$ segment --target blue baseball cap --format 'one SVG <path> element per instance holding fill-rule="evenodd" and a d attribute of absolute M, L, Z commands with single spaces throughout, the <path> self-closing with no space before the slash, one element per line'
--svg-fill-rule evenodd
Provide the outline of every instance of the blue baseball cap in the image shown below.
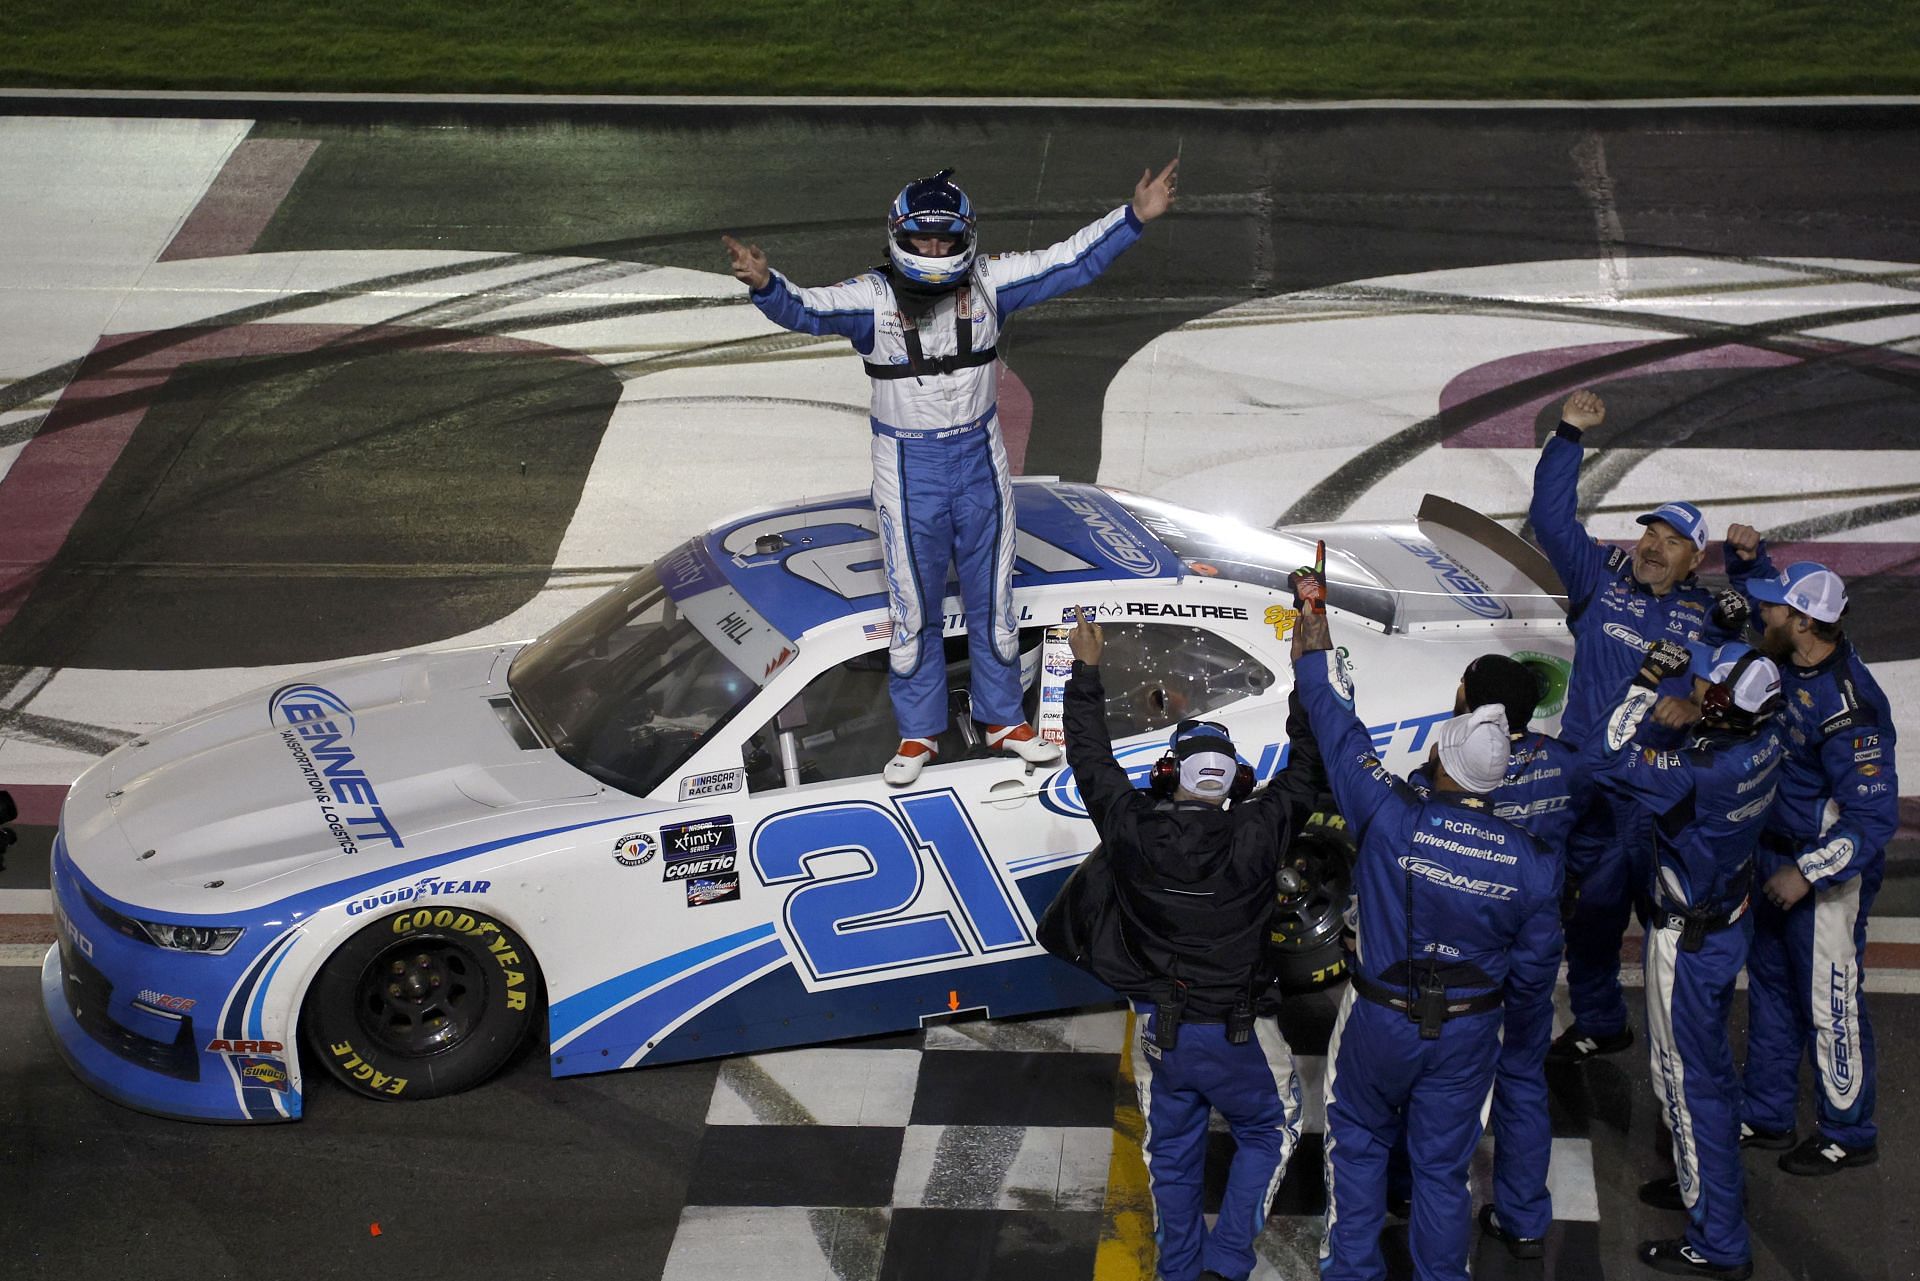
<path fill-rule="evenodd" d="M 1792 564 L 1774 577 L 1751 577 L 1745 588 L 1754 600 L 1788 606 L 1816 620 L 1829 623 L 1837 621 L 1848 605 L 1843 581 L 1838 574 L 1815 562 L 1802 561 Z"/>
<path fill-rule="evenodd" d="M 1669 502 L 1636 518 L 1637 524 L 1648 525 L 1657 521 L 1666 523 L 1693 542 L 1697 551 L 1704 551 L 1708 541 L 1707 525 L 1704 515 L 1697 506 L 1686 502 Z"/>

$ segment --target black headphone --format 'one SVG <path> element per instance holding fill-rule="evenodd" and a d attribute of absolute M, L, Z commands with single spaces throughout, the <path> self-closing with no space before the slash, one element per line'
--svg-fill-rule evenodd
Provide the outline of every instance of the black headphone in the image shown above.
<path fill-rule="evenodd" d="M 1178 787 L 1181 760 L 1186 756 L 1204 751 L 1220 752 L 1220 747 L 1210 745 L 1208 741 L 1217 737 L 1223 741 L 1227 754 L 1233 751 L 1231 740 L 1225 727 L 1216 722 L 1183 718 L 1170 736 L 1168 750 L 1152 765 L 1148 777 L 1148 790 L 1159 797 L 1171 798 Z M 1256 783 L 1253 767 L 1236 757 L 1235 775 L 1229 786 L 1226 799 L 1238 802 L 1250 795 Z M 1204 727 L 1214 732 L 1202 736 L 1188 737 L 1196 730 Z"/>

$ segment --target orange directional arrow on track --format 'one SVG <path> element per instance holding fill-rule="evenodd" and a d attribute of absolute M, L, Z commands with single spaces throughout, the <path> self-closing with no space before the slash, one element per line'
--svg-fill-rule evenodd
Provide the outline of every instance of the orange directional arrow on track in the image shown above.
<path fill-rule="evenodd" d="M 959 1000 L 957 990 L 950 990 L 950 993 L 948 1006 L 951 1011 L 957 1011 L 959 1004 Z"/>

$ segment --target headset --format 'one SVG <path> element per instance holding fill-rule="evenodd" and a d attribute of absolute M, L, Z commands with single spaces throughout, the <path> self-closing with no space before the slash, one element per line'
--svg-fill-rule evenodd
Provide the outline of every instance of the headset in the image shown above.
<path fill-rule="evenodd" d="M 1766 656 L 1756 649 L 1750 649 L 1736 660 L 1722 681 L 1710 684 L 1702 698 L 1702 721 L 1709 726 L 1738 730 L 1756 729 L 1770 719 L 1782 702 L 1783 694 L 1777 690 L 1758 711 L 1750 712 L 1737 706 L 1732 693 L 1746 670 Z"/>
<path fill-rule="evenodd" d="M 1171 798 L 1178 787 L 1181 761 L 1185 756 L 1204 751 L 1220 751 L 1219 747 L 1205 741 L 1216 737 L 1223 740 L 1228 751 L 1232 751 L 1231 738 L 1226 728 L 1217 722 L 1184 718 L 1177 725 L 1169 739 L 1168 750 L 1152 765 L 1148 777 L 1148 790 L 1160 797 Z M 1225 799 L 1236 802 L 1249 797 L 1256 783 L 1253 767 L 1236 757 L 1236 769 Z M 1204 730 L 1208 732 L 1196 735 L 1195 731 Z"/>

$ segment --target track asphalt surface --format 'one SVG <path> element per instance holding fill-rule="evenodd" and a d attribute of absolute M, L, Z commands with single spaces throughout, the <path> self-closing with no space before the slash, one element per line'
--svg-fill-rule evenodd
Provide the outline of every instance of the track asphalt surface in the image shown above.
<path fill-rule="evenodd" d="M 603 507 L 676 537 L 751 503 L 865 485 L 859 383 L 761 341 L 718 249 L 721 230 L 759 241 L 795 281 L 826 282 L 878 257 L 883 205 L 905 178 L 952 164 L 977 203 L 986 250 L 1044 246 L 1124 199 L 1141 167 L 1180 154 L 1182 201 L 1103 281 L 1017 320 L 1002 351 L 1031 403 L 1024 471 L 1135 484 L 1251 416 L 1274 427 L 1257 450 L 1215 457 L 1229 510 L 1259 522 L 1365 516 L 1374 482 L 1434 443 L 1401 434 L 1431 416 L 1441 437 L 1527 407 L 1503 404 L 1446 419 L 1442 397 L 1397 375 L 1437 346 L 1478 353 L 1472 325 L 1512 325 L 1516 297 L 1535 321 L 1664 306 L 1699 347 L 1763 353 L 1717 364 L 1624 359 L 1595 372 L 1615 411 L 1608 451 L 1645 465 L 1604 472 L 1583 497 L 1610 538 L 1670 489 L 1752 499 L 1765 524 L 1853 558 L 1854 634 L 1877 667 L 1920 663 L 1911 627 L 1920 514 L 1914 321 L 1920 305 L 1920 109 L 1876 107 L 1206 113 L 1175 110 L 730 108 L 659 110 L 311 107 L 250 120 L 54 119 L 17 104 L 0 122 L 0 212 L 16 234 L 0 276 L 0 573 L 30 567 L 0 598 L 0 784 L 57 788 L 114 743 L 281 669 L 463 637 L 564 612 L 549 573 L 558 564 L 589 586 L 664 549 L 656 536 L 582 535 Z M 40 1017 L 35 969 L 0 968 L 0 1276 L 726 1276 L 725 1235 L 766 1244 L 739 1276 L 1089 1276 L 1114 1205 L 1067 1195 L 1076 1135 L 1112 1078 L 1100 1053 L 968 1061 L 1043 1079 L 1056 1111 L 981 1121 L 1020 1148 L 999 1166 L 1003 1194 L 1041 1136 L 1057 1132 L 1054 1200 L 1041 1210 L 931 1210 L 915 1130 L 965 1124 L 974 1091 L 918 1040 L 869 1048 L 879 1063 L 918 1054 L 895 1140 L 801 1132 L 796 1151 L 843 1152 L 850 1183 L 800 1220 L 737 1203 L 739 1148 L 786 1151 L 728 1110 L 751 1093 L 710 1063 L 554 1083 L 531 1055 L 486 1089 L 417 1108 L 362 1103 L 322 1081 L 300 1125 L 224 1130 L 141 1118 L 90 1095 L 58 1062 Z M 1759 1278 L 1920 1276 L 1913 1097 L 1898 1075 L 1902 1048 L 1920 1043 L 1920 997 L 1877 997 L 1884 1160 L 1875 1168 L 1808 1185 L 1750 1161 Z M 1546 1275 L 1633 1276 L 1633 1242 L 1675 1226 L 1631 1199 L 1653 1165 L 1654 1107 L 1640 1049 L 1556 1082 L 1556 1133 L 1587 1145 L 1595 1216 L 1564 1229 Z M 92 441 L 118 430 L 69 512 L 31 478 L 36 437 Z M 722 418 L 762 412 L 792 423 L 743 467 L 714 433 Z M 1878 915 L 1920 916 L 1920 858 L 1909 838 L 1895 849 Z M 44 891 L 48 826 L 26 826 L 0 893 Z M 622 390 L 658 373 L 682 419 L 623 420 Z M 1500 494 L 1454 494 L 1508 512 L 1524 466 L 1490 448 L 1482 467 Z M 1281 492 L 1258 473 L 1296 449 L 1305 482 Z M 463 329 L 466 341 L 417 351 L 404 325 Z M 1305 1275 L 1292 1238 L 1269 1253 L 1262 1276 Z M 1507 339 L 1507 360 L 1601 336 Z M 1233 340 L 1254 331 L 1318 336 L 1294 347 Z M 629 284 L 646 267 L 677 272 L 671 291 Z M 1178 357 L 1199 370 L 1184 384 L 1151 381 Z M 807 1206 L 806 1193 L 771 1189 L 758 1206 Z M 1775 303 L 1788 276 L 1821 306 Z M 625 449 L 611 494 L 592 466 Z M 1386 343 L 1341 317 L 1400 326 Z M 1102 1250 L 1099 1277 L 1140 1276 Z M 1481 1275 L 1513 1271 L 1483 1252 Z"/>

